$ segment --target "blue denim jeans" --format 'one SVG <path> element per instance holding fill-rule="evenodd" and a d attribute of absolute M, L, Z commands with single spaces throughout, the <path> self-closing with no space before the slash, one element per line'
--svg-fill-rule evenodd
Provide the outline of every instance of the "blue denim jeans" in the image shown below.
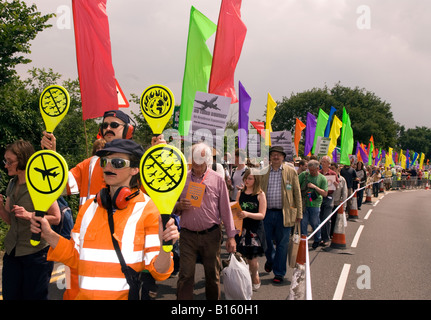
<path fill-rule="evenodd" d="M 304 212 L 303 214 L 303 218 L 301 221 L 301 234 L 306 235 L 307 237 L 308 233 L 307 232 L 308 224 L 310 224 L 313 230 L 313 231 L 319 226 L 320 222 L 320 217 L 319 219 L 320 211 L 320 207 L 306 207 Z M 320 242 L 321 238 L 321 231 L 320 229 L 315 233 L 314 237 L 314 241 L 316 242 Z"/>
<path fill-rule="evenodd" d="M 283 214 L 281 210 L 277 210 L 267 209 L 264 221 L 264 227 L 266 236 L 267 248 L 265 253 L 268 264 L 272 265 L 274 275 L 284 277 L 286 273 L 287 265 L 288 245 L 291 231 L 291 227 L 284 227 Z"/>

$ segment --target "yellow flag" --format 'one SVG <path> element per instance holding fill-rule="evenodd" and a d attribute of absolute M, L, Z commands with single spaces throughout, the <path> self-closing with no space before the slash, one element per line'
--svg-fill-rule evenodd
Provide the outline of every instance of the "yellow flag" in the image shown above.
<path fill-rule="evenodd" d="M 342 122 L 335 114 L 334 117 L 330 132 L 329 138 L 331 139 L 330 142 L 327 155 L 330 156 L 337 145 L 337 141 L 339 136 L 340 136 L 340 131 L 342 127 Z"/>
<path fill-rule="evenodd" d="M 425 159 L 425 155 L 426 154 L 422 153 L 421 152 L 420 163 L 419 169 L 422 170 L 423 170 L 423 164 Z"/>
<path fill-rule="evenodd" d="M 403 150 L 400 151 L 399 160 L 400 164 L 403 169 L 406 169 L 406 157 L 403 153 Z"/>
<path fill-rule="evenodd" d="M 268 92 L 267 104 L 267 108 L 265 134 L 265 145 L 270 146 L 271 146 L 271 143 L 270 134 L 272 131 L 272 127 L 271 123 L 276 111 L 275 109 L 276 109 L 277 104 L 269 93 Z"/>
<path fill-rule="evenodd" d="M 387 155 L 386 153 L 385 168 L 389 167 L 392 163 L 393 162 L 392 158 L 392 154 L 393 148 L 389 148 L 388 151 Z"/>

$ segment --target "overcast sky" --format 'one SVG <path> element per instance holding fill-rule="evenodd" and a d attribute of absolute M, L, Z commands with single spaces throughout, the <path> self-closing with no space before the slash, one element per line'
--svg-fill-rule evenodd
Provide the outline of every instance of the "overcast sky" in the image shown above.
<path fill-rule="evenodd" d="M 431 127 L 431 112 L 429 98 L 431 86 L 431 0 L 243 0 L 241 11 L 242 19 L 248 29 L 240 59 L 235 74 L 236 91 L 240 80 L 252 98 L 250 120 L 263 120 L 268 91 L 277 102 L 295 93 L 326 85 L 330 87 L 339 82 L 344 86 L 365 88 L 391 104 L 394 119 L 408 128 L 419 126 Z M 164 84 L 174 92 L 176 104 L 180 104 L 190 10 L 192 5 L 217 24 L 221 0 L 108 0 L 107 5 L 111 37 L 113 61 L 116 77 L 129 100 L 131 92 L 140 96 L 144 89 L 153 84 Z M 24 76 L 30 67 L 50 68 L 68 78 L 77 79 L 74 36 L 70 0 L 33 0 L 26 3 L 35 3 L 42 13 L 54 13 L 60 10 L 58 16 L 50 21 L 53 27 L 40 33 L 32 43 L 30 59 L 34 61 L 17 69 Z M 208 45 L 212 50 L 215 37 L 208 40 Z M 232 114 L 238 109 L 238 104 L 232 104 Z M 136 104 L 131 110 L 141 112 Z"/>

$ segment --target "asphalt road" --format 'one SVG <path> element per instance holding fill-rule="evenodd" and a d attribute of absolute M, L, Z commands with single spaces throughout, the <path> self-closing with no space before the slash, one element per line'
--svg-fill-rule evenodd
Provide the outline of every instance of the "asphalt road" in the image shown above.
<path fill-rule="evenodd" d="M 359 212 L 359 221 L 349 221 L 345 230 L 347 249 L 341 253 L 327 252 L 322 248 L 309 251 L 312 295 L 313 300 L 429 300 L 431 296 L 431 279 L 428 275 L 431 258 L 431 211 L 431 190 L 405 190 L 403 191 L 389 191 L 384 194 L 380 193 L 379 198 L 373 198 L 373 204 L 364 204 Z M 293 269 L 289 268 L 284 282 L 280 285 L 272 284 L 273 274 L 264 272 L 263 268 L 265 261 L 264 256 L 260 261 L 260 275 L 262 284 L 259 290 L 253 293 L 252 300 L 286 300 L 289 294 Z M 52 281 L 50 288 L 50 300 L 61 300 L 63 291 L 59 289 L 64 283 L 64 275 L 61 265 L 55 264 Z M 158 284 L 158 294 L 156 300 L 176 300 L 176 278 L 170 278 Z M 195 300 L 205 300 L 205 284 L 202 265 L 198 264 L 195 277 Z M 227 259 L 227 254 L 223 250 L 222 259 Z M 222 284 L 222 300 L 224 296 Z"/>

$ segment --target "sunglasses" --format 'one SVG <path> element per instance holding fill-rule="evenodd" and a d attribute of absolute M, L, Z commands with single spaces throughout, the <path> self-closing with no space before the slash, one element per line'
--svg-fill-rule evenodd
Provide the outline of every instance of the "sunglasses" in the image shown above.
<path fill-rule="evenodd" d="M 110 158 L 101 157 L 100 160 L 100 166 L 103 168 L 105 168 L 109 162 L 113 168 L 118 169 L 129 167 L 131 163 L 130 160 L 128 160 L 120 158 L 114 158 L 110 159 Z"/>
<path fill-rule="evenodd" d="M 117 122 L 110 122 L 112 123 L 107 122 L 103 122 L 101 126 L 102 126 L 102 129 L 107 129 L 109 125 L 112 129 L 115 129 L 119 127 L 120 126 L 124 126 L 124 124 L 121 124 Z"/>

